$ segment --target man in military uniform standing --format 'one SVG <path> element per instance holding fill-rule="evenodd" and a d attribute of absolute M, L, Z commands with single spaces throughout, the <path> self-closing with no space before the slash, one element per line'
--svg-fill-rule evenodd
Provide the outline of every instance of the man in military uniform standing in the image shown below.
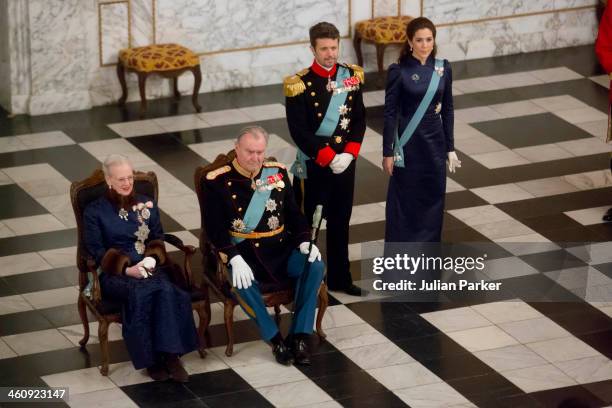
<path fill-rule="evenodd" d="M 312 332 L 318 291 L 324 276 L 324 267 L 319 250 L 315 245 L 310 245 L 310 235 L 307 221 L 296 204 L 285 166 L 281 163 L 264 161 L 268 133 L 258 125 L 242 129 L 235 144 L 236 158 L 229 163 L 207 173 L 202 186 L 206 202 L 204 214 L 204 225 L 209 238 L 224 259 L 228 262 L 233 295 L 245 312 L 255 321 L 264 340 L 271 342 L 276 360 L 282 364 L 310 364 L 306 340 Z M 289 332 L 292 340 L 289 351 L 277 326 L 268 313 L 261 297 L 260 284 L 287 281 L 287 276 L 296 280 L 293 321 Z"/>
<path fill-rule="evenodd" d="M 322 204 L 324 215 L 327 221 L 327 248 L 328 288 L 357 296 L 362 294 L 361 289 L 352 283 L 348 254 L 349 223 L 352 211 L 356 161 L 365 131 L 365 108 L 363 104 L 361 85 L 365 82 L 362 67 L 337 63 L 339 48 L 339 32 L 335 26 L 326 22 L 321 22 L 310 28 L 310 41 L 314 59 L 311 66 L 285 79 L 286 113 L 290 133 L 298 148 L 298 155 L 291 171 L 294 175 L 294 188 L 298 203 L 302 205 L 307 219 L 312 217 L 316 205 Z"/>

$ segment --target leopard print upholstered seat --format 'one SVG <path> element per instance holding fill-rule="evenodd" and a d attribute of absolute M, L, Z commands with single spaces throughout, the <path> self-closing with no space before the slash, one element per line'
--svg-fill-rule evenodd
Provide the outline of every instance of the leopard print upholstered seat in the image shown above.
<path fill-rule="evenodd" d="M 184 71 L 191 71 L 194 76 L 194 88 L 192 98 L 192 102 L 197 112 L 202 111 L 198 101 L 198 95 L 201 83 L 200 59 L 198 55 L 186 47 L 176 44 L 170 43 L 168 44 L 156 44 L 140 47 L 121 49 L 119 53 L 117 68 L 117 74 L 122 90 L 122 95 L 119 100 L 119 105 L 125 105 L 128 91 L 125 78 L 126 73 L 133 72 L 138 75 L 138 82 L 141 99 L 140 117 L 144 117 L 147 106 L 145 93 L 147 77 L 152 73 L 173 79 L 174 95 L 177 99 L 181 96 L 178 90 L 178 78 Z"/>
<path fill-rule="evenodd" d="M 199 57 L 192 51 L 187 48 L 177 44 L 155 44 L 142 47 L 122 49 L 119 53 L 119 59 L 126 68 L 142 72 L 151 72 L 168 71 L 196 66 L 200 63 Z"/>
<path fill-rule="evenodd" d="M 406 29 L 407 25 L 413 18 L 409 16 L 391 16 L 389 17 L 379 17 L 372 19 L 358 22 L 355 29 L 362 39 L 376 43 L 386 44 L 399 43 L 404 43 L 406 40 Z"/>
<path fill-rule="evenodd" d="M 363 66 L 363 56 L 361 50 L 361 40 L 372 43 L 376 46 L 377 62 L 379 72 L 383 73 L 383 66 L 384 52 L 387 46 L 391 44 L 403 44 L 406 40 L 406 30 L 408 23 L 414 18 L 410 16 L 388 16 L 384 17 L 379 17 L 368 20 L 357 22 L 355 26 L 355 32 L 353 42 L 359 65 Z"/>

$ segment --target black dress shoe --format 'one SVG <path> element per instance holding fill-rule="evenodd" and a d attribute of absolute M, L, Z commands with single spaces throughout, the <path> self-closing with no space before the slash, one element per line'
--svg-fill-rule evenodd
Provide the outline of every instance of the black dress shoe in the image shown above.
<path fill-rule="evenodd" d="M 279 364 L 286 365 L 291 365 L 294 360 L 293 355 L 287 347 L 283 341 L 273 345 L 272 351 L 274 355 L 276 360 Z"/>
<path fill-rule="evenodd" d="M 189 380 L 189 376 L 187 372 L 182 365 L 180 360 L 178 356 L 171 354 L 166 357 L 166 362 L 165 362 L 167 370 L 169 371 L 170 375 L 174 381 L 182 383 L 187 383 Z"/>
<path fill-rule="evenodd" d="M 357 286 L 353 284 L 351 284 L 345 289 L 344 290 L 345 293 L 352 296 L 366 296 L 368 293 L 368 291 Z"/>
<path fill-rule="evenodd" d="M 612 221 L 612 208 L 610 208 L 603 217 L 603 221 L 610 222 Z"/>
<path fill-rule="evenodd" d="M 306 339 L 301 336 L 296 336 L 292 339 L 291 346 L 295 364 L 300 365 L 310 366 L 311 364 L 310 358 L 310 354 L 308 350 L 308 345 Z"/>
<path fill-rule="evenodd" d="M 150 377 L 155 381 L 164 381 L 169 380 L 170 376 L 165 366 L 161 363 L 157 363 L 147 368 L 147 372 Z"/>

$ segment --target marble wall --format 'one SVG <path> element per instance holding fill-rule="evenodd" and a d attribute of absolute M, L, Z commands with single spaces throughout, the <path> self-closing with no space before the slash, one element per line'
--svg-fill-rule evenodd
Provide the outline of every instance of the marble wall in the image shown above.
<path fill-rule="evenodd" d="M 439 56 L 451 60 L 459 60 L 481 58 L 594 43 L 598 25 L 595 12 L 596 0 L 533 0 L 529 1 L 513 0 L 422 0 L 423 15 L 429 18 L 437 25 L 438 31 L 437 40 Z M 374 48 L 364 49 L 367 70 L 374 70 L 376 66 Z M 417 15 L 414 11 L 416 0 L 402 0 L 402 14 Z M 387 51 L 385 55 L 385 66 L 395 61 L 399 53 L 399 46 Z M 388 2 L 392 0 L 377 0 Z"/>
<path fill-rule="evenodd" d="M 0 83 L 0 104 L 14 113 L 41 114 L 88 108 L 92 106 L 115 103 L 121 94 L 113 63 L 119 50 L 127 45 L 139 46 L 155 42 L 178 42 L 200 53 L 203 76 L 201 92 L 280 83 L 283 77 L 310 64 L 312 57 L 307 40 L 308 27 L 320 19 L 336 23 L 344 37 L 341 41 L 341 59 L 350 62 L 356 61 L 349 34 L 354 22 L 376 16 L 397 14 L 398 0 L 203 0 L 0 0 L 0 7 L 7 7 L 9 58 L 2 57 L 0 42 L 0 71 L 3 61 L 10 61 L 10 84 Z M 592 43 L 595 37 L 596 24 L 594 7 L 596 0 L 399 0 L 399 7 L 402 14 L 419 15 L 421 11 L 439 25 L 438 42 L 441 56 L 452 60 L 474 58 Z M 147 96 L 153 98 L 171 95 L 170 82 L 152 76 L 147 82 Z M 374 46 L 364 45 L 365 67 L 368 71 L 376 69 Z M 136 76 L 128 76 L 129 100 L 138 100 Z M 179 90 L 189 93 L 194 79 L 187 74 L 179 80 Z M 390 48 L 386 55 L 386 64 L 395 60 L 399 49 Z"/>
<path fill-rule="evenodd" d="M 199 53 L 208 53 L 226 50 L 246 49 L 256 47 L 308 41 L 308 28 L 320 21 L 335 21 L 342 36 L 349 36 L 348 6 L 349 0 L 303 0 L 299 2 L 282 0 L 203 0 L 196 2 L 192 0 L 157 0 L 157 43 L 180 43 Z"/>

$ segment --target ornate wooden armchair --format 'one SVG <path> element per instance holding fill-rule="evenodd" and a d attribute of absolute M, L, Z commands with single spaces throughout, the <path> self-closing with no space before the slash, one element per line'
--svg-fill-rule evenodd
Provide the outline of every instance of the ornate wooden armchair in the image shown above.
<path fill-rule="evenodd" d="M 206 197 L 202 185 L 205 176 L 209 172 L 230 163 L 236 157 L 233 149 L 226 155 L 220 154 L 212 164 L 198 167 L 195 172 L 194 177 L 195 186 L 199 202 L 201 215 L 201 222 L 200 249 L 203 256 L 204 282 L 223 300 L 225 325 L 228 341 L 225 354 L 230 357 L 233 353 L 234 338 L 233 331 L 233 311 L 237 303 L 231 295 L 231 287 L 227 279 L 228 275 L 227 265 L 223 261 L 214 245 L 209 241 L 204 224 L 204 214 L 206 210 Z M 275 319 L 278 325 L 280 321 L 280 306 L 292 303 L 294 296 L 294 289 L 290 278 L 280 284 L 259 284 L 264 303 L 268 307 L 273 307 L 275 312 Z M 328 293 L 326 284 L 324 281 L 319 288 L 318 299 L 318 311 L 316 319 L 316 332 L 321 340 L 326 336 L 321 327 L 321 323 L 328 304 Z"/>
<path fill-rule="evenodd" d="M 99 322 L 98 333 L 102 359 L 100 371 L 103 376 L 108 375 L 109 356 L 108 343 L 108 328 L 111 323 L 121 323 L 121 306 L 119 302 L 103 298 L 101 292 L 98 273 L 98 266 L 93 258 L 87 251 L 84 244 L 83 229 L 83 211 L 88 204 L 102 195 L 107 189 L 102 170 L 97 168 L 92 175 L 84 180 L 71 183 L 70 193 L 71 200 L 77 223 L 78 240 L 77 249 L 77 265 L 79 272 L 79 284 L 78 309 L 84 329 L 84 336 L 79 342 L 83 349 L 87 343 L 89 338 L 88 308 Z M 197 249 L 190 245 L 186 245 L 176 236 L 169 234 L 165 234 L 164 241 L 176 247 L 184 253 L 184 262 L 183 267 L 173 263 L 174 271 L 171 277 L 174 283 L 178 285 L 190 293 L 192 301 L 192 307 L 199 315 L 198 334 L 200 346 L 198 351 L 202 359 L 205 355 L 205 344 L 204 333 L 210 319 L 210 305 L 207 290 L 203 290 L 194 285 L 191 268 L 191 258 Z M 156 175 L 152 172 L 134 172 L 134 187 L 136 192 L 157 200 L 158 194 L 158 184 Z"/>

